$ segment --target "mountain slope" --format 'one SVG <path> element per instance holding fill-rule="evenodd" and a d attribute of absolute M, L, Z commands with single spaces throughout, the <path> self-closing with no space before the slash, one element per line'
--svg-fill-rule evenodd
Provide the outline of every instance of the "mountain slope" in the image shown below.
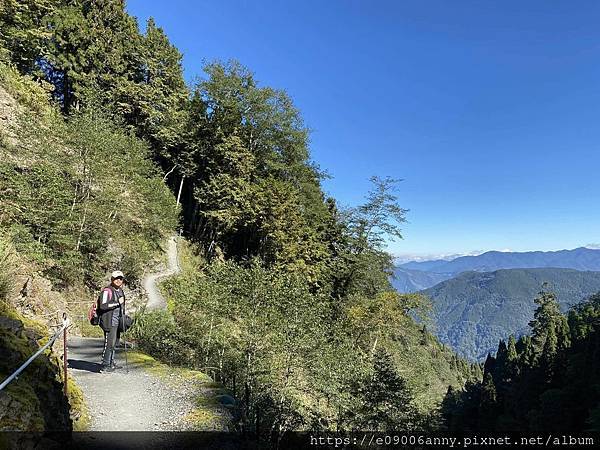
<path fill-rule="evenodd" d="M 436 333 L 442 342 L 449 344 L 460 354 L 471 359 L 481 360 L 490 352 L 494 351 L 500 339 L 506 339 L 510 333 L 520 335 L 529 331 L 527 324 L 533 318 L 534 305 L 533 300 L 545 281 L 549 283 L 549 289 L 555 292 L 563 310 L 600 290 L 600 272 L 583 271 L 555 268 L 541 268 L 537 269 L 505 269 L 487 273 L 467 272 L 423 291 L 433 302 L 433 319 L 436 326 Z"/>
<path fill-rule="evenodd" d="M 401 293 L 410 293 L 425 289 L 435 285 L 452 277 L 452 274 L 446 274 L 407 269 L 402 267 L 396 267 L 394 270 L 394 276 L 391 281 L 394 288 Z"/>

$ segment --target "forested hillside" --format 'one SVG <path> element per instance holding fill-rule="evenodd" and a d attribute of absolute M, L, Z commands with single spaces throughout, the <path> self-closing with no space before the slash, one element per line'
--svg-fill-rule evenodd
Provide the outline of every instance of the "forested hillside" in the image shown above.
<path fill-rule="evenodd" d="M 392 284 L 398 292 L 405 293 L 417 292 L 426 289 L 450 278 L 454 275 L 452 274 L 444 274 L 419 270 L 408 269 L 401 267 L 395 267 L 394 270 L 392 280 Z"/>
<path fill-rule="evenodd" d="M 469 432 L 473 431 L 500 432 L 506 431 L 566 433 L 600 432 L 600 394 L 598 390 L 598 381 L 600 377 L 598 320 L 600 316 L 600 295 L 595 295 L 569 309 L 568 314 L 561 314 L 555 294 L 543 289 L 535 299 L 536 311 L 530 323 L 531 336 L 524 336 L 516 340 L 512 335 L 506 340 L 500 340 L 495 357 L 490 356 L 485 360 L 484 377 L 482 382 L 468 384 L 464 392 L 449 389 L 443 408 L 446 424 L 451 432 Z"/>
<path fill-rule="evenodd" d="M 590 295 L 600 291 L 600 272 L 586 272 L 568 269 L 509 269 L 485 273 L 467 272 L 423 291 L 431 300 L 433 304 L 432 317 L 438 337 L 462 355 L 472 360 L 483 361 L 487 354 L 494 351 L 499 340 L 512 333 L 518 337 L 529 332 L 528 323 L 533 316 L 535 307 L 532 300 L 543 284 L 547 282 L 556 295 L 563 311 Z"/>
<path fill-rule="evenodd" d="M 180 225 L 189 243 L 185 272 L 165 284 L 170 303 L 169 312 L 139 316 L 136 336 L 141 347 L 172 363 L 211 369 L 212 375 L 235 393 L 244 412 L 239 428 L 259 430 L 276 437 L 288 430 L 417 429 L 436 427 L 439 416 L 436 408 L 449 384 L 458 389 L 481 376 L 479 366 L 470 366 L 438 342 L 423 325 L 417 325 L 410 315 L 426 312 L 428 303 L 419 295 L 398 295 L 389 283 L 393 258 L 383 250 L 386 238 L 399 236 L 406 211 L 397 204 L 394 179 L 373 177 L 373 188 L 362 205 L 344 211 L 320 189 L 323 173 L 310 158 L 308 130 L 289 96 L 282 90 L 262 86 L 248 69 L 235 62 L 207 64 L 199 83 L 187 87 L 182 76 L 181 55 L 160 28 L 150 19 L 143 34 L 120 0 L 72 1 L 3 1 L 0 11 L 1 83 L 5 112 L 1 136 L 0 185 L 0 231 L 28 263 L 30 275 L 47 280 L 66 297 L 76 288 L 90 299 L 108 271 L 119 266 L 134 284 L 159 250 L 164 236 Z"/>

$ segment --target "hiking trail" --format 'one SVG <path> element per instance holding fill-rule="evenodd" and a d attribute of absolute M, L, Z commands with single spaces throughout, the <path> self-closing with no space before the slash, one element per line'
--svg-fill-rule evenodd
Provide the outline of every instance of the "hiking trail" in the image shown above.
<path fill-rule="evenodd" d="M 103 338 L 87 338 L 70 336 L 68 343 L 68 361 L 71 374 L 82 390 L 91 416 L 90 431 L 148 431 L 189 430 L 194 416 L 202 415 L 205 419 L 199 429 L 209 430 L 226 430 L 230 412 L 219 400 L 224 396 L 222 390 L 207 376 L 199 372 L 167 366 L 143 354 L 127 349 L 128 362 L 126 371 L 124 348 L 117 347 L 115 363 L 123 367 L 111 373 L 99 373 L 103 343 Z M 148 297 L 147 310 L 166 309 L 166 303 L 157 286 L 157 280 L 179 272 L 176 236 L 168 240 L 168 267 L 163 271 L 146 276 L 142 283 Z M 198 429 L 196 422 L 193 428 Z"/>
<path fill-rule="evenodd" d="M 168 242 L 167 256 L 168 256 L 168 267 L 163 271 L 148 275 L 144 277 L 142 284 L 148 298 L 148 301 L 146 305 L 147 310 L 164 309 L 166 308 L 166 302 L 157 285 L 157 281 L 161 278 L 177 274 L 180 270 L 178 259 L 177 238 L 176 236 L 172 236 Z"/>

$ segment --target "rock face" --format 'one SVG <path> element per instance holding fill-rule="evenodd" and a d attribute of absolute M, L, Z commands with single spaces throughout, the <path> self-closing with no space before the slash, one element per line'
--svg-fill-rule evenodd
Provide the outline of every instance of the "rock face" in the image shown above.
<path fill-rule="evenodd" d="M 72 422 L 69 416 L 69 403 L 63 392 L 59 356 L 45 352 L 33 361 L 19 376 L 0 392 L 0 430 L 47 431 L 72 431 Z M 40 348 L 39 341 L 49 335 L 42 327 L 22 317 L 5 302 L 0 301 L 0 377 L 2 381 L 11 374 L 35 352 Z"/>

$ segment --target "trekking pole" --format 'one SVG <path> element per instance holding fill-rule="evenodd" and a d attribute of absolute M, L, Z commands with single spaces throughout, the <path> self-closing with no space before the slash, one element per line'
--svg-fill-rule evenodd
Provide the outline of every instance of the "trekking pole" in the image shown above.
<path fill-rule="evenodd" d="M 124 300 L 123 303 L 123 313 L 121 318 L 122 322 L 123 334 L 123 342 L 125 349 L 125 364 L 126 372 L 128 375 L 128 369 L 127 348 L 127 344 L 125 336 L 126 331 L 125 326 L 125 317 L 126 313 L 125 304 L 126 300 Z"/>

